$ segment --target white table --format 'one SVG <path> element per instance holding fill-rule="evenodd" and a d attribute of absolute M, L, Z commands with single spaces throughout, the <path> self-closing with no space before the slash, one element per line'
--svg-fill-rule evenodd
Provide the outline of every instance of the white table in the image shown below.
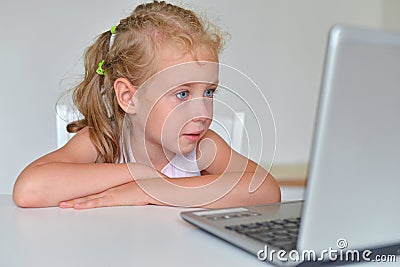
<path fill-rule="evenodd" d="M 77 211 L 72 209 L 64 210 L 58 208 L 24 209 L 16 207 L 10 195 L 0 195 L 0 266 L 8 267 L 21 266 L 55 267 L 70 266 L 76 267 L 105 266 L 179 266 L 201 267 L 208 266 L 269 266 L 265 262 L 261 262 L 254 256 L 198 229 L 187 223 L 180 218 L 179 213 L 187 209 L 168 207 L 153 206 L 135 207 L 121 207 L 103 208 Z M 295 199 L 302 195 L 301 190 L 283 191 L 286 199 Z M 383 266 L 397 266 L 389 263 Z"/>
<path fill-rule="evenodd" d="M 21 266 L 59 267 L 66 266 L 70 267 L 111 266 L 217 266 L 260 266 L 260 262 L 253 256 L 212 236 L 205 233 L 182 220 L 179 215 L 181 208 L 153 206 L 135 207 L 115 207 L 76 211 L 71 209 L 67 210 L 56 208 L 30 209 L 22 209 L 15 206 L 10 195 L 0 195 L 0 266 L 8 267 Z"/>

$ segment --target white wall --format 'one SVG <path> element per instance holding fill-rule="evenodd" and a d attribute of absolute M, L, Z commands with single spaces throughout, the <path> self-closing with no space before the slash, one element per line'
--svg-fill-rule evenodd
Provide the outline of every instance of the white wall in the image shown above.
<path fill-rule="evenodd" d="M 276 164 L 307 163 L 322 68 L 323 58 L 328 30 L 332 24 L 339 22 L 377 27 L 400 28 L 400 22 L 397 15 L 400 11 L 399 1 L 390 0 L 304 0 L 300 1 L 280 0 L 222 1 L 205 0 L 201 1 L 180 1 L 186 5 L 205 12 L 231 34 L 232 37 L 220 61 L 242 70 L 257 83 L 270 103 L 277 124 L 277 141 Z M 55 104 L 61 92 L 75 84 L 82 70 L 81 61 L 83 50 L 96 35 L 117 24 L 120 18 L 127 16 L 138 2 L 129 0 L 63 1 L 48 0 L 24 1 L 2 0 L 0 4 L 0 24 L 2 28 L 0 35 L 0 72 L 3 78 L 0 93 L 0 110 L 3 115 L 0 137 L 0 167 L 0 193 L 11 193 L 12 186 L 19 172 L 31 161 L 56 148 L 55 115 Z"/>
<path fill-rule="evenodd" d="M 389 29 L 398 30 L 400 26 L 400 17 L 399 13 L 400 7 L 400 1 L 396 0 L 385 0 L 383 5 L 383 9 L 382 24 L 384 28 Z"/>

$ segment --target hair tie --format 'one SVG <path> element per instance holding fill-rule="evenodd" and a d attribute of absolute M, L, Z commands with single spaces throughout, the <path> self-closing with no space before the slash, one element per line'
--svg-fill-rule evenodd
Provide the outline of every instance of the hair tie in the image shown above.
<path fill-rule="evenodd" d="M 105 61 L 103 60 L 99 62 L 98 65 L 97 70 L 96 68 L 96 73 L 102 76 L 104 76 L 106 73 L 104 69 L 103 70 L 103 65 Z"/>
<path fill-rule="evenodd" d="M 111 48 L 114 42 L 116 30 L 117 29 L 117 25 L 113 26 L 110 30 L 111 36 L 110 38 L 109 49 Z"/>
<path fill-rule="evenodd" d="M 106 75 L 106 73 L 103 67 L 105 60 L 103 60 L 98 63 L 98 66 L 96 70 L 96 73 L 102 76 Z M 109 48 L 111 48 L 112 44 L 113 44 L 116 31 L 117 27 L 117 25 L 111 27 L 110 32 L 112 34 L 110 40 Z"/>
<path fill-rule="evenodd" d="M 117 25 L 116 25 L 112 27 L 111 28 L 110 30 L 111 34 L 115 34 L 116 33 Z"/>

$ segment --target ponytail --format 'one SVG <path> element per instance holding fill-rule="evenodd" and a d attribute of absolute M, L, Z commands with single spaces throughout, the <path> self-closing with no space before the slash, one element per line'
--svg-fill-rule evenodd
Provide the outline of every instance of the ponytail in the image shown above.
<path fill-rule="evenodd" d="M 68 124 L 67 131 L 73 133 L 77 132 L 83 128 L 88 127 L 90 137 L 98 152 L 98 162 L 116 162 L 120 155 L 119 148 L 119 144 L 115 127 L 113 127 L 115 120 L 113 109 L 106 104 L 111 102 L 108 91 L 112 91 L 112 87 L 110 86 L 110 82 L 105 82 L 107 77 L 96 72 L 98 68 L 99 63 L 106 58 L 110 44 L 111 32 L 107 31 L 99 36 L 95 43 L 86 50 L 84 58 L 85 74 L 83 81 L 75 87 L 73 94 L 73 100 L 75 105 L 84 118 L 80 120 Z M 107 62 L 102 66 L 105 70 L 107 67 Z"/>

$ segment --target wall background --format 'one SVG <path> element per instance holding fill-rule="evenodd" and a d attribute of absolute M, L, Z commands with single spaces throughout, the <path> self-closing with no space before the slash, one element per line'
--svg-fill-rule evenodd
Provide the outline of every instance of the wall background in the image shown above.
<path fill-rule="evenodd" d="M 400 29 L 400 0 L 304 0 L 298 1 L 282 0 L 218 1 L 174 1 L 204 13 L 232 35 L 220 61 L 244 72 L 256 82 L 270 103 L 277 127 L 277 149 L 273 171 L 280 179 L 303 176 L 308 159 L 328 31 L 334 23 L 343 23 L 390 29 Z M 0 4 L 0 22 L 2 26 L 0 48 L 2 87 L 0 91 L 0 111 L 2 115 L 0 138 L 0 193 L 11 193 L 13 184 L 20 171 L 29 163 L 38 157 L 56 148 L 55 104 L 63 91 L 76 84 L 82 72 L 82 51 L 97 35 L 118 23 L 121 18 L 127 16 L 139 1 L 123 0 L 58 1 L 50 0 L 20 1 L 2 0 Z"/>

